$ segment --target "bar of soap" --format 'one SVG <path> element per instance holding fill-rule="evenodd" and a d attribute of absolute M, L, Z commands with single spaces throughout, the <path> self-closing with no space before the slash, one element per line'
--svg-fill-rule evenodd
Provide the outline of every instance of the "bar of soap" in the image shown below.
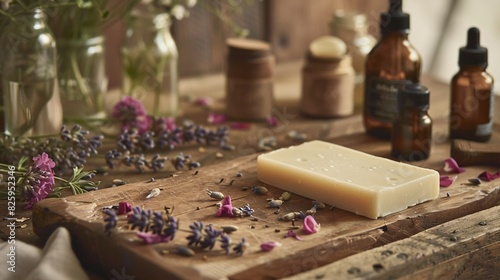
<path fill-rule="evenodd" d="M 300 145 L 281 149 L 260 155 L 257 160 L 258 179 L 267 184 L 361 215 L 374 219 L 394 213 L 420 203 L 437 198 L 440 190 L 439 183 L 439 173 L 434 170 L 419 167 L 375 156 L 323 141 L 314 140 Z"/>

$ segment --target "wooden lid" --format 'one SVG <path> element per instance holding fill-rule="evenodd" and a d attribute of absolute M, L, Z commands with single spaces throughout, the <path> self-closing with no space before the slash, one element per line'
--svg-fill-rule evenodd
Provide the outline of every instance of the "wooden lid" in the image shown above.
<path fill-rule="evenodd" d="M 225 41 L 229 49 L 229 55 L 228 53 L 229 58 L 255 58 L 270 55 L 271 51 L 271 46 L 266 42 L 258 40 L 241 38 L 230 38 Z"/>

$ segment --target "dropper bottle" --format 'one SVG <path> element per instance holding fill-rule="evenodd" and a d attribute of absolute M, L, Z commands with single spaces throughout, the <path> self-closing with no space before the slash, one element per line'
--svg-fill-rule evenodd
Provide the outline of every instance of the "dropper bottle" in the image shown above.
<path fill-rule="evenodd" d="M 450 137 L 453 139 L 464 139 L 482 142 L 488 141 L 492 135 L 494 100 L 494 96 L 492 92 L 494 79 L 486 70 L 488 63 L 488 50 L 480 45 L 480 32 L 478 28 L 473 27 L 468 30 L 467 37 L 467 45 L 459 49 L 459 64 L 460 70 L 451 80 Z"/>
<path fill-rule="evenodd" d="M 399 89 L 406 85 L 418 83 L 420 78 L 421 60 L 417 51 L 408 40 L 410 25 L 410 15 L 402 12 L 402 0 L 390 0 L 388 11 L 381 14 L 380 21 L 380 29 L 382 37 L 367 56 L 365 70 L 365 100 L 363 112 L 363 120 L 365 128 L 368 134 L 383 138 L 390 139 L 393 121 L 398 114 L 398 107 L 397 96 Z"/>

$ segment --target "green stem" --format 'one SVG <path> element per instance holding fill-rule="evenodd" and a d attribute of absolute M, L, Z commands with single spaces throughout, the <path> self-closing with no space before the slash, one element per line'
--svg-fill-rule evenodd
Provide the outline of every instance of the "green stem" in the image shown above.
<path fill-rule="evenodd" d="M 71 66 L 73 73 L 74 73 L 77 84 L 82 95 L 83 95 L 85 104 L 89 106 L 93 106 L 93 102 L 91 97 L 90 95 L 90 91 L 85 83 L 84 79 L 82 75 L 78 66 L 78 62 L 76 57 L 76 53 L 72 52 L 71 53 L 70 58 Z"/>

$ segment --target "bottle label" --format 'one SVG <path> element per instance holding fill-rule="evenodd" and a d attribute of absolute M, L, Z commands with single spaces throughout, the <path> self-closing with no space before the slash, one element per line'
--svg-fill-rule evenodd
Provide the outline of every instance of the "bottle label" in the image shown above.
<path fill-rule="evenodd" d="M 476 132 L 476 136 L 486 136 L 491 134 L 492 132 L 493 124 L 493 120 L 489 120 L 491 121 L 485 124 L 477 125 Z"/>
<path fill-rule="evenodd" d="M 392 123 L 398 114 L 398 107 L 397 96 L 399 89 L 406 85 L 414 83 L 409 80 L 388 80 L 376 78 L 369 78 L 367 81 L 367 88 L 365 97 L 366 107 L 367 107 L 369 116 L 383 122 Z"/>

